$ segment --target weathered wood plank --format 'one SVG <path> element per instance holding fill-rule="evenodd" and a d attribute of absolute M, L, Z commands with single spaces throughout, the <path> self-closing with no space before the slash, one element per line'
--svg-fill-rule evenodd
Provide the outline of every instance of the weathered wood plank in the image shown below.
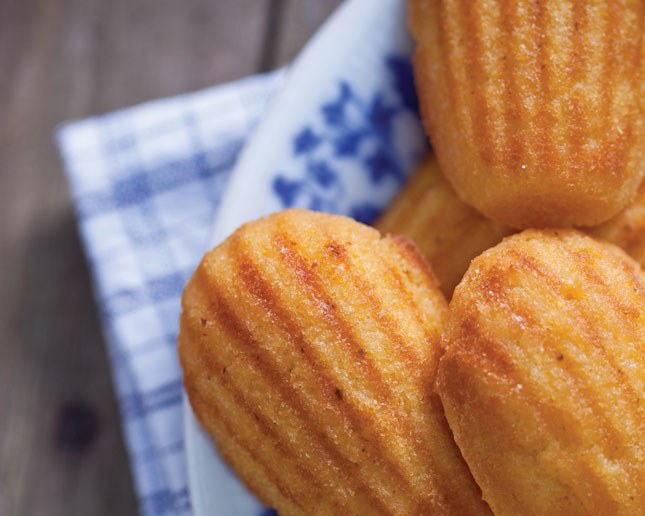
<path fill-rule="evenodd" d="M 273 66 L 280 66 L 288 63 L 294 59 L 310 37 L 333 11 L 341 4 L 342 0 L 282 0 L 281 4 L 283 10 L 280 22 L 280 29 L 273 62 Z"/>
<path fill-rule="evenodd" d="M 111 384 L 108 364 L 91 293 L 89 274 L 81 251 L 66 185 L 51 138 L 54 127 L 61 121 L 107 111 L 153 98 L 185 92 L 252 73 L 261 67 L 288 62 L 339 1 L 229 0 L 8 0 L 0 3 L 0 137 L 0 415 L 0 515 L 135 515 L 136 505 Z M 267 24 L 269 9 L 275 10 L 274 23 Z"/>
<path fill-rule="evenodd" d="M 98 42 L 96 61 L 96 86 L 97 104 L 101 110 L 109 110 L 150 98 L 172 95 L 235 79 L 256 72 L 266 31 L 264 26 L 269 2 L 265 0 L 228 0 L 224 1 L 200 0 L 181 1 L 171 0 L 119 0 L 111 2 L 101 1 L 103 8 L 109 10 L 100 29 L 112 36 Z"/>
<path fill-rule="evenodd" d="M 52 141 L 52 129 L 63 120 L 82 117 L 153 98 L 192 90 L 252 73 L 258 68 L 265 31 L 264 24 L 269 2 L 253 0 L 182 0 L 8 0 L 0 3 L 0 200 L 0 515 L 136 515 L 136 504 L 116 410 L 105 349 L 93 303 L 88 271 L 81 251 L 67 188 Z"/>
<path fill-rule="evenodd" d="M 63 120 L 83 117 L 158 97 L 181 93 L 239 77 L 289 61 L 338 2 L 334 0 L 181 0 L 7 0 L 0 3 L 0 191 L 0 461 L 0 515 L 135 515 L 136 505 L 110 379 L 109 368 L 92 298 L 89 274 L 80 248 L 67 188 L 51 138 L 54 127 Z M 269 9 L 275 10 L 274 23 L 267 24 Z"/>

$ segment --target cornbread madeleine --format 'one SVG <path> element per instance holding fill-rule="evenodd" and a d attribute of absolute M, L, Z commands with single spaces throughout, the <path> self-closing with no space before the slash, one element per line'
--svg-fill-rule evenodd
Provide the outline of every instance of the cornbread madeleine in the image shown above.
<path fill-rule="evenodd" d="M 347 218 L 292 209 L 245 225 L 205 256 L 184 291 L 179 339 L 179 352 L 186 390 L 195 414 L 216 442 L 220 452 L 261 500 L 284 514 L 490 514 L 452 438 L 440 404 L 431 389 L 438 359 L 440 330 L 448 308 L 426 263 L 407 239 L 381 237 L 377 231 Z"/>
<path fill-rule="evenodd" d="M 515 228 L 538 227 L 590 226 L 605 222 L 627 206 L 633 198 L 645 172 L 645 102 L 643 93 L 645 80 L 645 3 L 641 0 L 557 0 L 525 2 L 506 2 L 442 0 L 410 0 L 410 23 L 417 45 L 414 63 L 417 86 L 425 124 L 442 169 L 461 199 L 492 219 Z"/>
<path fill-rule="evenodd" d="M 487 502 L 496 515 L 645 515 L 645 401 L 645 275 L 640 267 L 619 248 L 597 241 L 574 230 L 550 231 L 529 230 L 505 239 L 501 244 L 475 259 L 453 295 L 443 341 L 446 350 L 439 363 L 436 386 L 454 437 Z"/>
<path fill-rule="evenodd" d="M 428 261 L 439 282 L 440 288 L 449 300 L 455 287 L 459 283 L 471 260 L 487 249 L 499 243 L 503 237 L 511 234 L 513 230 L 490 220 L 468 205 L 459 200 L 451 186 L 442 175 L 434 155 L 429 153 L 396 198 L 384 212 L 374 225 L 382 233 L 400 234 L 411 238 Z"/>

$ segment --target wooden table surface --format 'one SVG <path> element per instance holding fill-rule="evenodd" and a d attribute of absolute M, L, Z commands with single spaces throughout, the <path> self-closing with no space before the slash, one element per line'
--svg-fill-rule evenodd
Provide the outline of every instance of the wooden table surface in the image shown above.
<path fill-rule="evenodd" d="M 62 121 L 105 112 L 147 100 L 198 89 L 276 67 L 290 60 L 319 25 L 338 4 L 340 0 L 0 0 L 0 516 L 134 515 L 138 511 L 121 431 L 106 353 L 93 299 L 87 266 L 81 248 L 65 179 L 52 140 L 53 129 Z"/>

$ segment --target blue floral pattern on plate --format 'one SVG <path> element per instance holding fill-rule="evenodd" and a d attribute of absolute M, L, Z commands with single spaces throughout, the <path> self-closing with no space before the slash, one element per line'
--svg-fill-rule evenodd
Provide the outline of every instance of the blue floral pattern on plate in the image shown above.
<path fill-rule="evenodd" d="M 418 103 L 415 91 L 411 64 L 407 57 L 391 55 L 384 60 L 388 79 L 383 88 L 367 98 L 363 97 L 344 78 L 338 81 L 336 95 L 317 109 L 317 118 L 301 128 L 292 139 L 292 152 L 294 159 L 290 164 L 292 170 L 276 172 L 272 182 L 272 189 L 283 208 L 298 207 L 334 213 L 345 213 L 362 222 L 369 223 L 379 214 L 382 203 L 367 201 L 355 202 L 348 206 L 340 206 L 347 189 L 343 174 L 362 174 L 370 185 L 377 186 L 388 181 L 395 183 L 393 191 L 402 185 L 410 171 L 409 152 L 401 152 L 396 137 L 395 124 L 411 116 L 418 117 Z M 338 168 L 343 164 L 343 172 Z"/>

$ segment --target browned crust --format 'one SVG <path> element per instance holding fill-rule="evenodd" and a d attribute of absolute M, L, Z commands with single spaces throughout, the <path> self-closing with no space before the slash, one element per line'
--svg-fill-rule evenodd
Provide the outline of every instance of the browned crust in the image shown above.
<path fill-rule="evenodd" d="M 513 227 L 590 226 L 603 222 L 614 216 L 632 200 L 645 172 L 645 116 L 641 98 L 645 72 L 642 50 L 644 37 L 645 7 L 640 0 L 607 0 L 590 3 L 582 0 L 489 3 L 479 0 L 467 3 L 456 0 L 429 1 L 411 0 L 411 27 L 416 40 L 415 73 L 424 122 L 438 156 L 439 164 L 461 199 L 500 223 Z"/>
<path fill-rule="evenodd" d="M 185 290 L 179 340 L 179 352 L 189 399 L 201 423 L 214 436 L 223 455 L 264 502 L 285 514 L 490 514 L 453 441 L 440 404 L 429 392 L 439 354 L 439 333 L 447 308 L 425 261 L 407 240 L 382 238 L 376 231 L 343 217 L 290 210 L 244 226 L 219 247 L 208 253 Z"/>
<path fill-rule="evenodd" d="M 642 401 L 645 385 L 645 276 L 639 266 L 617 247 L 596 241 L 575 231 L 528 231 L 512 236 L 474 261 L 451 300 L 449 321 L 444 336 L 445 353 L 438 366 L 437 388 L 456 440 L 470 468 L 495 514 L 640 514 L 645 506 L 645 494 L 640 487 L 645 483 L 645 408 Z"/>

